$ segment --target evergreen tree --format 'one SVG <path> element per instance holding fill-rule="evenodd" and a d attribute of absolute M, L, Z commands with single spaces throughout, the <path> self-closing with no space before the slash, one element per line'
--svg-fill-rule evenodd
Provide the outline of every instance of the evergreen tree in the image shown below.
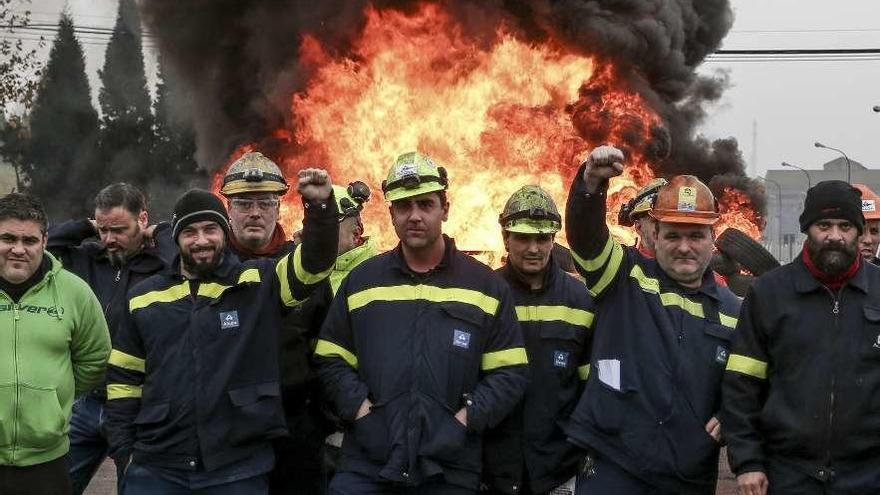
<path fill-rule="evenodd" d="M 93 174 L 98 130 L 98 114 L 92 105 L 82 46 L 75 37 L 72 19 L 66 12 L 60 19 L 58 31 L 37 91 L 30 119 L 31 137 L 22 171 L 27 175 L 28 191 L 43 201 L 52 221 L 89 214 L 88 194 L 96 189 L 95 178 Z"/>
<path fill-rule="evenodd" d="M 151 175 L 150 160 L 153 137 L 153 118 L 151 112 L 151 102 L 147 86 L 143 57 L 140 17 L 134 0 L 120 0 L 116 23 L 106 51 L 104 67 L 99 73 L 102 85 L 99 95 L 99 101 L 102 113 L 102 123 L 100 145 L 102 172 L 105 182 L 126 181 L 145 187 Z"/>

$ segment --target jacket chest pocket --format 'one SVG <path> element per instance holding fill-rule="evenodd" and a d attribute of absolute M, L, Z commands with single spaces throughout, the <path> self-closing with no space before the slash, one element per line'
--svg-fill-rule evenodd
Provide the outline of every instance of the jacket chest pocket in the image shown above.
<path fill-rule="evenodd" d="M 431 333 L 437 333 L 427 341 L 436 346 L 436 351 L 428 348 L 427 353 L 438 359 L 436 371 L 445 370 L 446 391 L 439 391 L 448 406 L 455 408 L 460 405 L 462 394 L 472 391 L 479 378 L 480 361 L 484 344 L 482 334 L 483 316 L 468 308 L 450 304 L 441 306 L 439 324 L 440 328 L 434 328 Z M 441 364 L 445 360 L 445 366 Z"/>
<path fill-rule="evenodd" d="M 726 366 L 729 356 L 730 345 L 734 331 L 718 323 L 712 322 L 707 322 L 704 327 L 704 333 L 707 337 L 706 352 L 709 359 L 723 370 Z"/>
<path fill-rule="evenodd" d="M 441 328 L 437 329 L 440 341 L 429 339 L 441 348 L 445 348 L 455 356 L 469 360 L 479 355 L 482 345 L 480 331 L 482 327 L 482 317 L 469 309 L 452 305 L 443 305 L 440 312 L 441 316 L 440 321 Z"/>
<path fill-rule="evenodd" d="M 539 346 L 534 352 L 530 350 L 530 360 L 534 359 L 536 363 L 544 363 L 543 367 L 547 370 L 561 374 L 570 374 L 574 372 L 583 358 L 586 330 L 567 325 L 561 325 L 550 322 L 543 324 L 539 331 Z M 532 356 L 536 352 L 540 353 L 540 356 Z"/>
<path fill-rule="evenodd" d="M 868 306 L 863 306 L 863 327 L 859 335 L 859 344 L 858 344 L 860 355 L 866 359 L 880 361 L 880 307 Z"/>

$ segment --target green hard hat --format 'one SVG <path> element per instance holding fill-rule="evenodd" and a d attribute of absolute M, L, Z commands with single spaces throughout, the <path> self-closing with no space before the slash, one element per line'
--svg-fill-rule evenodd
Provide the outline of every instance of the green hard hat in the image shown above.
<path fill-rule="evenodd" d="M 350 183 L 346 188 L 338 185 L 333 185 L 334 197 L 337 205 L 340 221 L 347 217 L 353 217 L 359 215 L 363 208 L 363 204 L 369 200 L 370 194 L 370 189 L 363 181 L 355 181 Z"/>
<path fill-rule="evenodd" d="M 399 156 L 390 170 L 387 178 L 382 184 L 382 189 L 386 200 L 391 202 L 431 192 L 446 190 L 448 183 L 446 171 L 443 167 L 437 166 L 429 156 L 416 152 L 409 152 Z"/>
<path fill-rule="evenodd" d="M 528 234 L 548 234 L 558 232 L 561 228 L 561 219 L 554 201 L 550 195 L 538 186 L 524 186 L 513 194 L 508 200 L 499 219 L 500 223 L 504 231 Z"/>

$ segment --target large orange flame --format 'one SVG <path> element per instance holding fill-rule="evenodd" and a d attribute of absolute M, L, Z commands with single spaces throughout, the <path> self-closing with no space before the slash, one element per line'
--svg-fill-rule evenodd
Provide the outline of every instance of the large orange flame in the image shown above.
<path fill-rule="evenodd" d="M 290 178 L 307 165 L 329 168 L 336 184 L 362 179 L 372 187 L 373 198 L 362 213 L 367 231 L 386 249 L 397 243 L 379 187 L 396 155 L 415 150 L 429 154 L 449 171 L 451 212 L 444 231 L 456 238 L 461 248 L 499 253 L 504 252 L 497 218 L 508 196 L 524 184 L 538 184 L 549 192 L 563 211 L 569 182 L 590 148 L 605 143 L 591 143 L 582 138 L 573 125 L 572 112 L 581 90 L 595 84 L 608 89 L 592 107 L 577 107 L 609 122 L 613 129 L 608 141 L 624 140 L 636 120 L 641 141 L 647 142 L 649 125 L 660 121 L 638 94 L 614 84 L 612 71 L 598 69 L 593 59 L 567 52 L 551 39 L 538 46 L 520 41 L 500 27 L 491 43 L 468 39 L 453 19 L 437 4 L 426 4 L 413 14 L 368 8 L 366 25 L 349 58 L 333 57 L 314 37 L 303 38 L 300 48 L 301 63 L 313 73 L 306 89 L 293 95 L 290 110 L 293 130 L 279 129 L 273 138 L 290 144 L 274 156 Z M 631 244 L 635 237 L 631 230 L 615 226 L 618 208 L 654 175 L 651 168 L 639 150 L 631 150 L 625 175 L 612 181 L 609 191 L 609 224 L 617 237 Z M 281 221 L 290 232 L 299 227 L 302 214 L 293 194 L 286 197 Z M 251 144 L 237 149 L 228 163 L 256 146 Z M 226 166 L 216 174 L 221 178 Z"/>

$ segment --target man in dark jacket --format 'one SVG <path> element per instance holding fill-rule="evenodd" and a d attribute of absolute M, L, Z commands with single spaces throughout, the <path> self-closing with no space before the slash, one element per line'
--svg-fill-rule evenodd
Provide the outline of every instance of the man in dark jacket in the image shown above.
<path fill-rule="evenodd" d="M 880 493 L 880 308 L 880 271 L 860 257 L 856 243 L 864 228 L 859 192 L 844 181 L 823 181 L 808 191 L 800 221 L 801 230 L 808 236 L 801 254 L 791 263 L 759 277 L 745 297 L 724 381 L 723 420 L 730 462 L 742 494 L 864 495 Z"/>
<path fill-rule="evenodd" d="M 285 319 L 281 339 L 281 376 L 282 398 L 290 435 L 275 441 L 276 465 L 269 477 L 271 494 L 285 495 L 292 493 L 303 495 L 318 495 L 324 493 L 336 463 L 341 435 L 336 433 L 336 422 L 322 398 L 311 358 L 313 346 L 333 298 L 341 283 L 354 267 L 377 254 L 372 241 L 365 235 L 360 213 L 370 194 L 369 186 L 356 180 L 347 187 L 333 185 L 334 196 L 337 205 L 339 232 L 336 261 L 328 277 L 318 286 L 307 300 L 293 309 Z"/>
<path fill-rule="evenodd" d="M 115 183 L 104 188 L 95 196 L 95 219 L 72 220 L 50 227 L 47 249 L 60 259 L 64 267 L 86 281 L 98 297 L 112 337 L 122 314 L 127 310 L 127 291 L 136 284 L 163 269 L 165 264 L 157 248 L 153 247 L 150 238 L 155 230 L 170 230 L 170 225 L 150 226 L 144 194 L 134 186 L 124 183 Z M 108 445 L 103 426 L 103 411 L 107 388 L 100 386 L 79 397 L 73 405 L 70 426 L 70 474 L 73 493 L 77 495 L 83 493 L 97 469 L 107 457 Z M 120 479 L 123 466 L 117 466 L 117 474 Z M 92 241 L 99 236 L 100 242 Z"/>
<path fill-rule="evenodd" d="M 177 261 L 167 270 L 138 285 L 129 295 L 129 310 L 120 327 L 109 362 L 107 420 L 113 458 L 127 466 L 124 482 L 127 495 L 170 492 L 267 493 L 266 475 L 275 461 L 270 440 L 287 433 L 280 398 L 278 351 L 278 333 L 284 313 L 302 302 L 331 272 L 337 240 L 336 208 L 328 175 L 323 170 L 309 169 L 299 172 L 299 189 L 305 205 L 304 242 L 291 253 L 276 260 L 262 259 L 242 263 L 226 250 L 230 227 L 221 200 L 207 191 L 193 190 L 182 196 L 175 205 L 172 236 L 181 250 Z"/>
<path fill-rule="evenodd" d="M 401 242 L 397 248 L 362 262 L 341 284 L 321 330 L 316 352 L 322 385 L 345 426 L 341 466 L 329 487 L 333 494 L 470 494 L 478 491 L 482 464 L 481 433 L 507 416 L 522 397 L 526 385 L 527 359 L 508 287 L 489 268 L 457 250 L 452 239 L 443 235 L 441 226 L 448 214 L 446 171 L 421 153 L 409 153 L 399 156 L 383 186 L 395 230 Z"/>
<path fill-rule="evenodd" d="M 718 286 L 708 265 L 713 251 L 713 226 L 719 218 L 712 192 L 694 176 L 675 176 L 660 188 L 649 214 L 658 222 L 654 234 L 655 258 L 648 258 L 633 248 L 625 248 L 611 237 L 605 223 L 607 180 L 622 173 L 623 154 L 611 146 L 594 149 L 573 182 L 568 201 L 566 221 L 567 235 L 576 264 L 597 304 L 590 373 L 583 395 L 568 423 L 570 441 L 592 452 L 595 462 L 592 474 L 579 483 L 578 493 L 644 495 L 706 495 L 715 493 L 719 449 L 720 427 L 716 417 L 721 405 L 721 382 L 740 302 L 728 289 Z"/>
<path fill-rule="evenodd" d="M 487 432 L 484 451 L 485 472 L 484 479 L 500 493 L 515 494 L 574 494 L 575 478 L 585 453 L 565 439 L 564 427 L 582 392 L 584 382 L 589 375 L 589 346 L 594 315 L 591 298 L 583 283 L 563 271 L 551 256 L 555 235 L 561 228 L 561 218 L 553 199 L 538 186 L 525 186 L 510 196 L 500 217 L 508 263 L 497 271 L 508 283 L 511 288 L 530 363 L 531 380 L 525 396 L 517 411 L 497 428 Z"/>

